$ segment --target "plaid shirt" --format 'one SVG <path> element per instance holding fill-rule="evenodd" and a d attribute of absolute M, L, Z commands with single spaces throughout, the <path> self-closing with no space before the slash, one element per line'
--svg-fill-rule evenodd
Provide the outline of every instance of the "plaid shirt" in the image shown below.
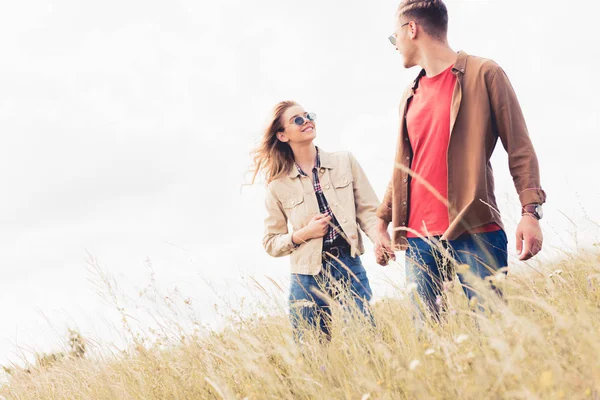
<path fill-rule="evenodd" d="M 319 179 L 318 172 L 320 168 L 320 162 L 319 149 L 316 148 L 317 153 L 315 165 L 312 170 L 313 178 L 313 185 L 321 214 L 326 214 L 332 217 L 328 230 L 323 239 L 324 241 L 324 247 L 331 246 L 338 237 L 339 237 L 342 230 L 330 207 L 329 206 L 322 190 Z M 300 167 L 296 162 L 295 165 L 299 173 L 303 176 L 308 176 Z"/>

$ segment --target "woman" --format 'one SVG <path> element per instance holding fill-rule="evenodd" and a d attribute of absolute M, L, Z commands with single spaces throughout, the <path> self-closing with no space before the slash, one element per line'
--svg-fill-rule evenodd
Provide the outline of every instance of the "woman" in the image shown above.
<path fill-rule="evenodd" d="M 329 321 L 331 314 L 327 298 L 342 298 L 352 296 L 358 309 L 370 319 L 368 304 L 372 294 L 366 272 L 359 257 L 364 251 L 359 226 L 373 242 L 377 239 L 376 221 L 376 211 L 379 201 L 357 160 L 348 152 L 328 153 L 316 147 L 313 142 L 316 137 L 315 114 L 306 112 L 301 106 L 292 101 L 283 101 L 274 107 L 272 117 L 264 133 L 260 147 L 253 152 L 256 170 L 252 182 L 260 171 L 265 172 L 267 184 L 266 206 L 268 213 L 265 223 L 264 247 L 272 257 L 291 256 L 290 314 L 296 341 L 302 337 L 303 328 L 318 328 L 330 340 Z"/>

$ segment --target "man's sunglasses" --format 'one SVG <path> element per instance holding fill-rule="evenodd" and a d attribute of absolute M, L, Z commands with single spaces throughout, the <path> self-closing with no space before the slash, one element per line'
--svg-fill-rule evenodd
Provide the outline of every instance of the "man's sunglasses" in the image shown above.
<path fill-rule="evenodd" d="M 393 44 L 392 45 L 396 46 L 396 37 L 397 29 L 393 34 L 388 37 L 389 41 Z M 411 22 L 409 21 L 410 22 L 405 23 L 398 28 L 398 30 L 404 26 L 408 25 Z"/>
<path fill-rule="evenodd" d="M 314 122 L 316 118 L 316 114 L 314 113 L 308 113 L 307 112 L 306 117 L 300 116 L 295 117 L 291 122 L 299 126 L 305 125 L 303 124 L 307 121 L 309 121 Z"/>

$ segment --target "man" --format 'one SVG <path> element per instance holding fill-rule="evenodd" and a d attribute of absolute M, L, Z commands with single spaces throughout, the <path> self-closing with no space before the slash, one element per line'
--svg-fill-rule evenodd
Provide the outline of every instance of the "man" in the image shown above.
<path fill-rule="evenodd" d="M 447 38 L 448 16 L 446 5 L 440 0 L 403 0 L 398 7 L 396 30 L 389 39 L 402 56 L 405 69 L 419 65 L 423 70 L 405 92 L 400 103 L 400 125 L 394 171 L 382 204 L 378 209 L 380 245 L 376 250 L 377 262 L 385 266 L 389 258 L 395 259 L 393 250 L 406 250 L 407 279 L 416 283 L 418 292 L 435 317 L 443 307 L 442 294 L 443 282 L 451 272 L 447 268 L 449 259 L 458 264 L 467 264 L 471 272 L 481 278 L 494 274 L 498 269 L 507 266 L 507 241 L 494 194 L 494 182 L 490 158 L 499 138 L 508 155 L 509 166 L 522 207 L 522 217 L 516 232 L 516 244 L 520 260 L 527 260 L 542 250 L 542 234 L 539 222 L 546 196 L 540 184 L 538 163 L 516 95 L 504 71 L 494 61 L 451 50 Z M 465 275 L 458 273 L 466 294 L 471 300 L 477 293 L 465 283 Z M 391 239 L 386 229 L 391 221 L 393 234 Z"/>

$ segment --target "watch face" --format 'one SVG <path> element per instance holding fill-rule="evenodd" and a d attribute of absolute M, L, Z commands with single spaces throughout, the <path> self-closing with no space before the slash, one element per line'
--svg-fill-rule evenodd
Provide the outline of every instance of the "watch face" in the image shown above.
<path fill-rule="evenodd" d="M 541 219 L 543 218 L 543 209 L 541 205 L 536 205 L 536 207 L 535 209 L 537 214 L 540 220 Z"/>

